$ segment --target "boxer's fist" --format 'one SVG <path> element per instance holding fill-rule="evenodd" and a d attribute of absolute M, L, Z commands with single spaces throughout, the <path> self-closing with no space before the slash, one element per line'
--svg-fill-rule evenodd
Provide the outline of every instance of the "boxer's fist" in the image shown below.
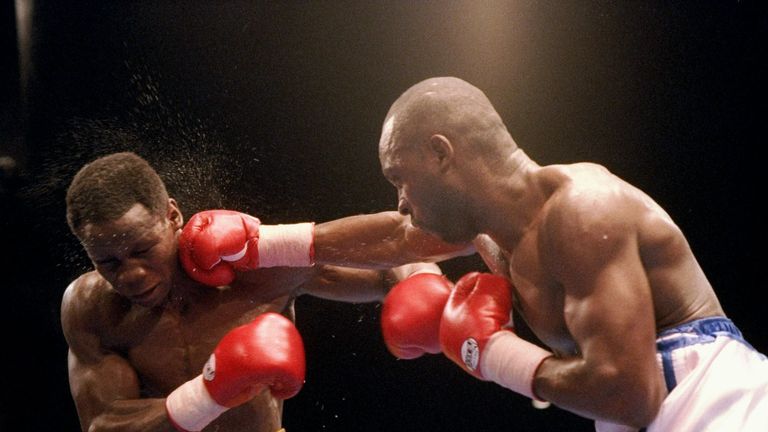
<path fill-rule="evenodd" d="M 193 215 L 184 227 L 179 240 L 179 254 L 182 265 L 191 278 L 207 285 L 218 286 L 231 284 L 235 277 L 235 269 L 258 268 L 258 244 L 260 221 L 246 214 L 227 210 L 208 210 Z"/>
<path fill-rule="evenodd" d="M 303 385 L 305 374 L 305 354 L 301 337 L 291 320 L 275 313 L 265 313 L 247 324 L 233 329 L 223 337 L 208 360 L 201 375 L 177 388 L 166 399 L 166 407 L 169 419 L 176 428 L 183 431 L 199 431 L 226 410 L 246 402 L 266 388 L 278 399 L 287 399 L 297 394 Z"/>
<path fill-rule="evenodd" d="M 287 399 L 297 394 L 303 385 L 305 373 L 305 355 L 301 336 L 292 322 L 283 316 L 275 313 L 267 313 L 259 316 L 250 323 L 233 329 L 224 336 L 214 351 L 204 369 L 204 382 L 212 398 L 221 405 L 231 407 L 238 405 L 248 400 L 267 387 L 276 398 Z"/>
<path fill-rule="evenodd" d="M 221 286 L 231 284 L 235 277 L 235 272 L 275 266 L 308 266 L 312 264 L 313 223 L 285 225 L 262 225 L 258 219 L 243 213 L 227 210 L 206 210 L 193 215 L 183 229 L 179 241 L 179 256 L 183 267 L 190 277 L 208 286 Z"/>
<path fill-rule="evenodd" d="M 510 283 L 504 278 L 496 275 L 474 272 L 466 275 L 458 281 L 444 309 L 439 332 L 440 343 L 446 356 L 470 373 L 482 379 L 484 378 L 479 366 L 483 351 L 489 339 L 496 333 L 511 323 L 512 300 Z"/>
<path fill-rule="evenodd" d="M 510 329 L 512 305 L 512 285 L 504 278 L 490 274 L 470 273 L 459 280 L 445 307 L 440 327 L 440 341 L 445 355 L 469 373 L 481 379 L 491 381 L 531 398 L 538 399 L 533 388 L 534 378 L 539 367 L 552 353 L 519 337 Z"/>
<path fill-rule="evenodd" d="M 439 329 L 444 307 L 451 291 L 451 284 L 445 276 L 432 273 L 421 273 L 409 277 L 401 281 L 393 287 L 384 299 L 382 310 L 382 332 L 387 347 L 394 356 L 403 359 L 413 359 L 421 356 L 426 353 L 435 354 L 441 352 L 439 337 Z"/>

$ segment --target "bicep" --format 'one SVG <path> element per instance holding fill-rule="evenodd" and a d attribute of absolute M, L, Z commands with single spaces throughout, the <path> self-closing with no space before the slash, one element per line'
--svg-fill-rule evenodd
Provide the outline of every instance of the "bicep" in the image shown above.
<path fill-rule="evenodd" d="M 118 400 L 140 399 L 140 390 L 139 383 L 136 373 L 127 360 L 116 354 L 95 354 L 81 355 L 70 349 L 68 356 L 69 381 L 71 392 L 82 424 L 85 429 L 98 417 L 107 411 L 112 403 Z"/>
<path fill-rule="evenodd" d="M 664 394 L 663 381 L 657 371 L 655 337 L 655 321 L 651 288 L 639 253 L 636 220 L 637 209 L 628 202 L 584 196 L 583 205 L 563 205 L 547 223 L 545 246 L 547 266 L 562 291 L 564 324 L 577 350 L 573 354 L 543 363 L 537 378 L 544 395 L 572 411 L 594 418 L 600 418 L 624 424 L 646 426 L 656 413 Z"/>
<path fill-rule="evenodd" d="M 650 289 L 640 259 L 630 240 L 596 261 L 582 256 L 571 259 L 577 267 L 570 270 L 571 275 L 561 279 L 565 295 L 564 314 L 566 326 L 574 338 L 585 361 L 594 366 L 607 366 L 621 368 L 654 363 L 649 361 L 655 356 L 655 329 Z"/>
<path fill-rule="evenodd" d="M 637 216 L 641 213 L 636 202 L 619 193 L 599 190 L 593 193 L 569 196 L 553 208 L 547 221 L 547 251 L 556 281 L 562 286 L 564 297 L 564 316 L 566 325 L 586 362 L 594 366 L 632 367 L 631 362 L 642 362 L 640 367 L 655 367 L 655 323 L 651 290 L 639 252 L 637 229 Z"/>
<path fill-rule="evenodd" d="M 62 329 L 69 348 L 68 355 L 68 374 L 70 389 L 83 429 L 88 430 L 99 417 L 107 415 L 115 401 L 121 400 L 138 399 L 140 395 L 140 386 L 136 372 L 125 358 L 103 346 L 98 329 L 93 323 L 100 322 L 97 308 L 103 304 L 94 300 L 92 286 L 88 285 L 86 279 L 82 279 L 70 285 L 65 292 L 62 302 L 61 315 Z"/>
<path fill-rule="evenodd" d="M 650 288 L 635 248 L 628 244 L 609 256 L 602 256 L 606 260 L 598 264 L 588 260 L 579 273 L 564 281 L 565 296 L 564 313 L 566 325 L 579 350 L 573 361 L 567 362 L 571 377 L 570 387 L 589 395 L 593 402 L 583 404 L 578 401 L 570 401 L 579 409 L 621 422 L 644 424 L 654 415 L 663 396 L 663 382 L 657 370 L 655 338 L 655 323 Z M 625 395 L 617 400 L 614 395 Z"/>

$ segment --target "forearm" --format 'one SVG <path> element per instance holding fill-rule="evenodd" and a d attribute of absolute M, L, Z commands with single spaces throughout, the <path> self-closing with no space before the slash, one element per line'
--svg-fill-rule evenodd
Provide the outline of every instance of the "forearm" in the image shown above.
<path fill-rule="evenodd" d="M 164 398 L 120 400 L 111 403 L 105 410 L 89 422 L 81 424 L 83 431 L 96 432 L 172 432 L 177 431 L 171 424 L 167 416 Z"/>
<path fill-rule="evenodd" d="M 644 427 L 653 419 L 663 398 L 663 384 L 660 376 L 654 375 L 645 380 L 629 379 L 634 374 L 628 370 L 622 371 L 614 365 L 599 366 L 591 364 L 581 357 L 568 357 L 564 358 L 550 357 L 541 364 L 534 379 L 533 389 L 540 398 L 551 402 L 564 409 L 587 418 L 604 420 L 637 427 Z"/>
<path fill-rule="evenodd" d="M 574 413 L 592 419 L 607 420 L 622 424 L 630 424 L 634 420 L 626 416 L 626 407 L 631 406 L 634 412 L 643 410 L 641 402 L 633 400 L 640 392 L 636 389 L 627 388 L 618 377 L 606 371 L 611 369 L 589 364 L 580 357 L 559 358 L 531 343 L 522 339 L 510 331 L 499 331 L 489 340 L 481 356 L 480 367 L 484 378 L 516 392 L 535 399 L 545 400 Z"/>
<path fill-rule="evenodd" d="M 315 266 L 316 273 L 313 277 L 301 286 L 298 293 L 302 295 L 306 294 L 323 299 L 351 303 L 360 303 L 377 302 L 383 299 L 392 283 L 389 279 L 388 271 L 332 266 Z"/>
<path fill-rule="evenodd" d="M 443 274 L 440 268 L 437 264 L 424 262 L 419 262 L 417 263 L 413 263 L 407 264 L 393 268 L 387 271 L 386 277 L 388 285 L 392 285 L 407 278 L 416 274 L 422 273 Z"/>
<path fill-rule="evenodd" d="M 467 245 L 454 245 L 448 244 L 413 227 L 407 217 L 395 212 L 384 212 L 375 214 L 352 216 L 316 225 L 314 233 L 314 258 L 316 263 L 382 269 L 388 269 L 410 263 L 422 261 L 436 262 L 462 255 L 473 253 L 474 249 Z"/>
<path fill-rule="evenodd" d="M 314 258 L 316 263 L 359 267 L 364 268 L 387 269 L 413 261 L 418 261 L 415 256 L 409 259 L 410 251 L 405 250 L 405 232 L 401 216 L 393 211 L 371 215 L 352 216 L 315 225 L 314 237 Z"/>
<path fill-rule="evenodd" d="M 174 431 L 166 415 L 165 398 L 141 398 L 140 386 L 136 372 L 126 359 L 113 353 L 104 354 L 100 345 L 92 343 L 91 336 L 83 331 L 74 334 L 70 333 L 68 341 L 71 346 L 68 356 L 69 382 L 72 395 L 83 431 Z M 72 318 L 68 313 L 65 317 Z"/>

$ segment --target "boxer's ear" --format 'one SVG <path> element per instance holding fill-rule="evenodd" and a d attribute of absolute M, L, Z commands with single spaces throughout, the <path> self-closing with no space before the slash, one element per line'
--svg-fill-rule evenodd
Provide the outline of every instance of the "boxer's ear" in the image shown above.
<path fill-rule="evenodd" d="M 448 138 L 443 135 L 437 134 L 431 136 L 428 145 L 429 156 L 437 161 L 440 171 L 445 171 L 452 164 L 454 155 L 454 149 L 452 144 Z"/>
<path fill-rule="evenodd" d="M 166 217 L 173 227 L 174 231 L 183 228 L 184 219 L 182 214 L 175 199 L 169 197 L 168 202 L 168 207 Z"/>

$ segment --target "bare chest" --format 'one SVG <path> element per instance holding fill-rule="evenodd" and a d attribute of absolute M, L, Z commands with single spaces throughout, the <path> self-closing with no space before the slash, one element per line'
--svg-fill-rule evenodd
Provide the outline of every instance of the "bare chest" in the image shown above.
<path fill-rule="evenodd" d="M 281 312 L 286 308 L 286 299 L 277 299 L 270 303 L 258 303 L 242 298 L 226 295 L 215 295 L 194 304 L 157 310 L 132 310 L 111 333 L 112 342 L 126 358 L 136 372 L 141 383 L 142 390 L 148 396 L 161 396 L 200 373 L 204 364 L 220 339 L 234 327 L 247 323 L 260 314 L 270 311 Z"/>
<path fill-rule="evenodd" d="M 532 233 L 525 236 L 515 245 L 508 250 L 488 240 L 482 247 L 478 245 L 478 250 L 492 272 L 508 277 L 513 283 L 513 295 L 516 312 L 516 319 L 522 318 L 531 330 L 539 339 L 553 350 L 563 353 L 575 352 L 575 344 L 565 324 L 564 317 L 564 291 L 549 275 L 548 264 L 544 259 L 536 234 Z"/>

